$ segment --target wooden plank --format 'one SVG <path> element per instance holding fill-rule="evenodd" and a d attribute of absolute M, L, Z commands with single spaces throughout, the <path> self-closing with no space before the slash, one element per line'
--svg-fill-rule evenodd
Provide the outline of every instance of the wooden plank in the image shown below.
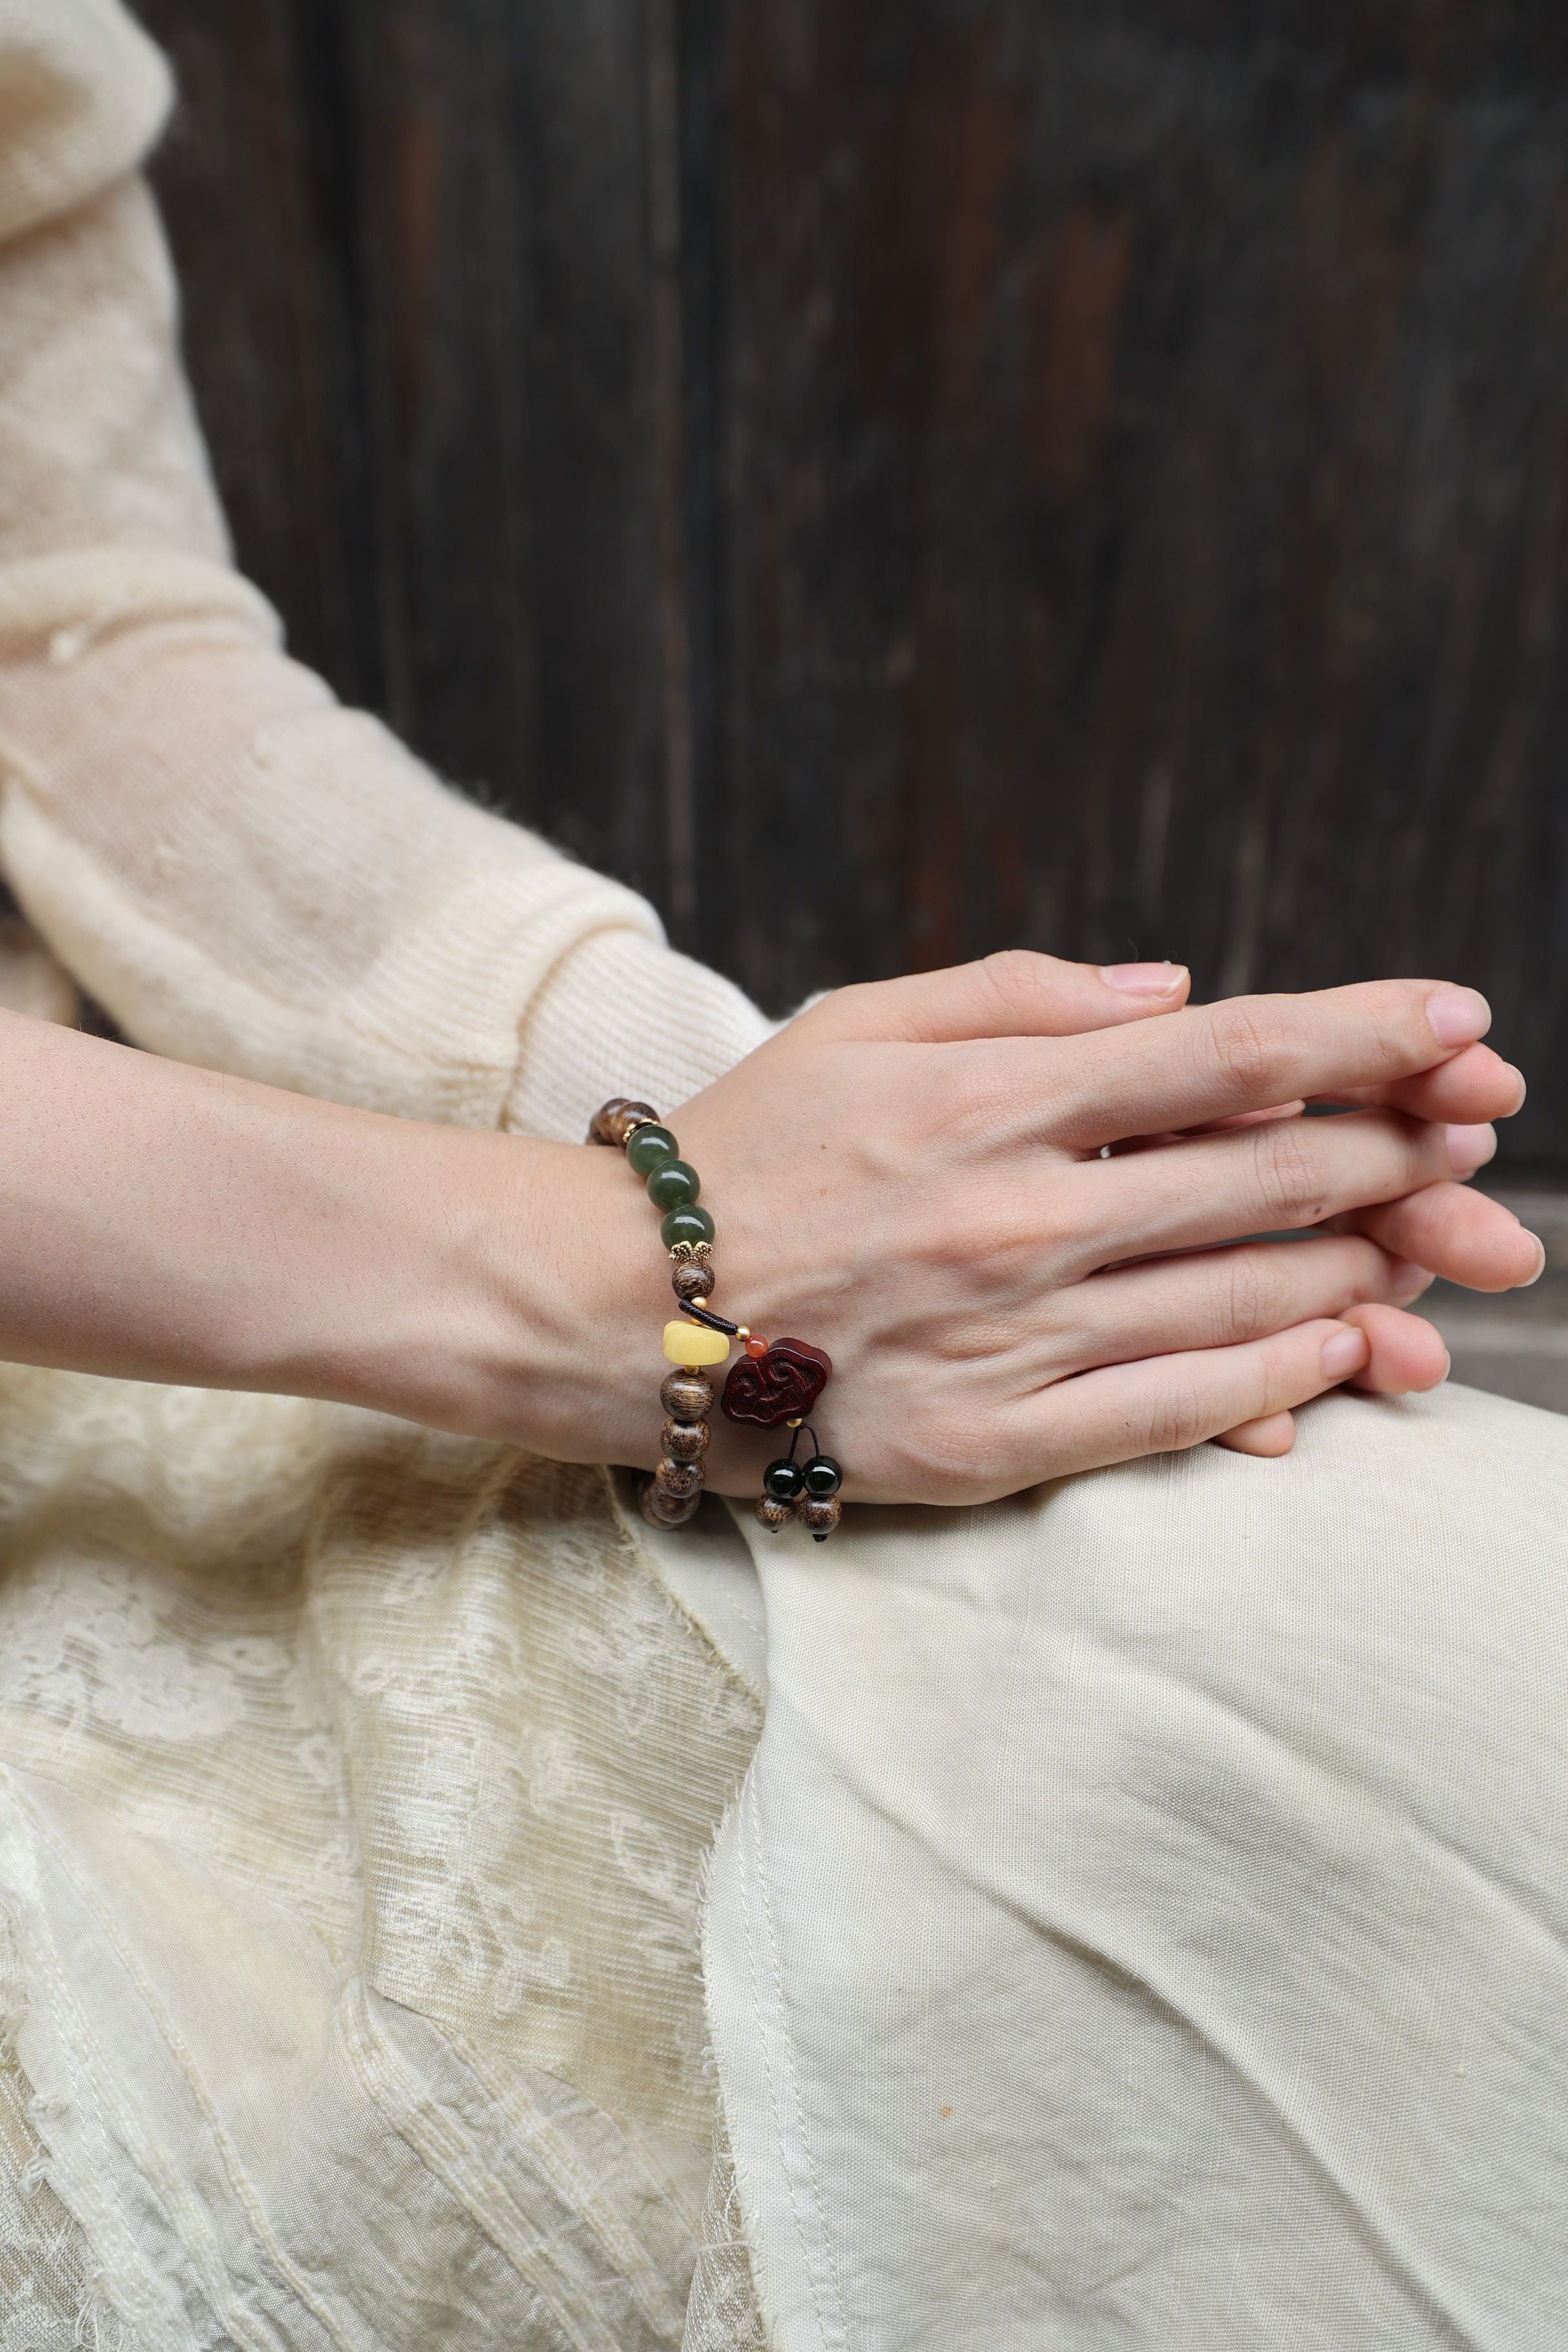
<path fill-rule="evenodd" d="M 723 577 L 741 716 L 723 787 L 736 825 L 717 950 L 763 997 L 1019 940 L 1072 954 L 1186 956 L 1205 988 L 1317 985 L 1369 971 L 1445 971 L 1489 988 L 1502 1043 L 1539 1074 L 1521 1142 L 1535 1155 L 1568 1150 L 1564 1039 L 1563 523 L 1568 439 L 1568 148 L 1563 45 L 1541 9 L 1505 12 L 1541 37 L 1454 55 L 1415 5 L 1360 12 L 1068 5 L 735 0 L 723 17 L 723 183 L 716 208 L 728 227 Z"/>
<path fill-rule="evenodd" d="M 1539 0 L 1468 12 L 1408 0 L 149 0 L 148 21 L 176 52 L 189 102 L 159 172 L 189 293 L 191 361 L 245 561 L 286 609 L 299 648 L 444 766 L 659 898 L 692 941 L 777 1009 L 813 986 L 1026 941 L 1076 955 L 1183 954 L 1204 988 L 1315 985 L 1370 971 L 1440 970 L 1489 988 L 1501 1043 L 1538 1080 L 1518 1144 L 1534 1160 L 1568 1161 L 1568 800 L 1562 790 L 1568 371 L 1568 19 Z"/>
<path fill-rule="evenodd" d="M 374 597 L 365 592 L 380 563 L 370 466 L 353 148 L 355 115 L 341 19 L 331 2 L 297 16 L 287 0 L 232 0 L 219 15 L 184 0 L 147 0 L 138 13 L 173 57 L 181 93 L 172 129 L 156 158 L 155 181 L 173 234 L 184 304 L 186 356 L 226 507 L 246 568 L 285 614 L 294 648 L 352 700 L 384 707 L 386 677 Z"/>
<path fill-rule="evenodd" d="M 637 0 L 542 0 L 526 11 L 488 0 L 242 0 L 218 20 L 196 0 L 154 0 L 147 22 L 173 53 L 186 100 L 156 173 L 186 292 L 190 362 L 243 560 L 284 608 L 296 648 L 346 694 L 380 710 L 445 773 L 499 800 L 588 859 L 662 897 L 668 883 L 659 624 L 657 609 L 646 57 Z"/>

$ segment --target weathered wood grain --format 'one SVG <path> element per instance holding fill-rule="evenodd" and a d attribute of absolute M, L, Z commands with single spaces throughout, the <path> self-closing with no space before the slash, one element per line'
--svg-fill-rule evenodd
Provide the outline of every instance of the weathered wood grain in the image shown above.
<path fill-rule="evenodd" d="M 188 0 L 152 0 L 143 16 L 174 57 L 185 97 L 156 173 L 185 288 L 187 353 L 242 559 L 285 611 L 296 651 L 382 712 L 443 771 L 661 897 L 666 892 L 656 565 L 645 55 L 637 0 L 442 0 L 441 6 L 365 0 L 237 0 L 218 15 Z"/>
<path fill-rule="evenodd" d="M 687 940 L 778 1007 L 812 986 L 1025 941 L 1072 954 L 1185 956 L 1205 989 L 1311 986 L 1371 971 L 1442 971 L 1485 986 L 1534 1087 L 1514 1156 L 1568 1164 L 1568 13 L 1544 0 L 156 0 L 144 13 L 177 55 L 188 102 L 159 173 L 190 298 L 190 356 L 242 553 L 334 683 L 385 709 L 440 764 L 658 896 Z"/>

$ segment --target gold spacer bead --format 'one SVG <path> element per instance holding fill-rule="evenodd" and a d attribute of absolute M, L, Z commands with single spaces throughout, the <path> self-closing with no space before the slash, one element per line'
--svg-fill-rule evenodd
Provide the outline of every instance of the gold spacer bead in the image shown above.
<path fill-rule="evenodd" d="M 798 1429 L 804 1425 L 804 1416 L 787 1420 L 784 1425 L 792 1429 Z"/>

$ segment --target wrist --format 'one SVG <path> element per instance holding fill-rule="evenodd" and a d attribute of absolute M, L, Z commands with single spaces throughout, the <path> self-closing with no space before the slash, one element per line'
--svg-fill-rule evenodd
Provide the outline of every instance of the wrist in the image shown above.
<path fill-rule="evenodd" d="M 714 1255 L 718 1234 L 713 1213 L 701 1200 L 701 1174 L 682 1154 L 679 1138 L 646 1102 L 612 1097 L 595 1112 L 590 1127 L 590 1144 L 607 1147 L 642 1182 L 658 1215 L 676 1312 L 664 1314 L 660 1327 L 658 1401 L 661 1408 L 658 1458 L 638 1497 L 644 1518 L 666 1529 L 683 1524 L 698 1510 L 705 1485 L 733 1492 L 742 1448 L 712 1415 L 721 1390 L 723 1414 L 754 1431 L 790 1431 L 786 1454 L 769 1467 L 755 1514 L 773 1530 L 797 1515 L 817 1541 L 826 1540 L 840 1517 L 840 1466 L 819 1449 L 807 1418 L 833 1369 L 826 1352 L 797 1339 L 769 1339 L 721 1311 L 713 1296 L 721 1286 Z M 810 1440 L 808 1456 L 795 1461 L 803 1427 Z M 731 1363 L 730 1350 L 743 1342 L 744 1355 Z"/>
<path fill-rule="evenodd" d="M 523 1445 L 552 1459 L 585 1462 L 651 1463 L 657 1441 L 637 1343 L 658 1330 L 667 1295 L 661 1254 L 646 1229 L 646 1202 L 605 1153 L 538 1139 L 447 1131 L 461 1168 L 450 1170 L 442 1197 L 453 1205 L 420 1254 L 418 1322 L 433 1344 L 390 1370 L 394 1395 L 368 1400 L 425 1423 Z"/>
<path fill-rule="evenodd" d="M 658 1214 L 621 1151 L 452 1129 L 415 1129 L 435 1162 L 410 1188 L 411 1202 L 440 1201 L 440 1218 L 416 1213 L 400 1243 L 385 1234 L 374 1240 L 368 1257 L 409 1268 L 408 1290 L 396 1316 L 397 1344 L 376 1349 L 368 1382 L 351 1399 L 435 1426 L 520 1444 L 550 1459 L 653 1469 L 660 1455 L 664 1326 L 680 1312 Z M 714 1412 L 704 1482 L 715 1492 L 754 1496 L 766 1446 L 757 1432 L 734 1429 Z"/>

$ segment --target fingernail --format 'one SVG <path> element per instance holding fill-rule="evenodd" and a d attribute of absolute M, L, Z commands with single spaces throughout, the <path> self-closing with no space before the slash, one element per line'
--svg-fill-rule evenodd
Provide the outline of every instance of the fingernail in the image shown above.
<path fill-rule="evenodd" d="M 1473 1042 L 1483 1036 L 1490 1026 L 1491 1013 L 1487 1001 L 1477 991 L 1449 987 L 1437 990 L 1427 999 L 1426 1013 L 1430 1025 L 1444 1046 L 1456 1046 Z"/>
<path fill-rule="evenodd" d="M 1546 1269 L 1547 1262 L 1546 1249 L 1539 1237 L 1532 1234 L 1531 1238 L 1535 1241 L 1540 1254 L 1539 1262 L 1533 1273 L 1517 1286 L 1525 1287 L 1531 1286 L 1541 1279 Z"/>
<path fill-rule="evenodd" d="M 1402 1306 L 1423 1295 L 1436 1278 L 1429 1270 L 1413 1262 L 1397 1262 L 1390 1272 L 1390 1292 L 1392 1303 Z"/>
<path fill-rule="evenodd" d="M 1456 1176 L 1468 1176 L 1490 1160 L 1498 1149 L 1495 1129 L 1489 1124 L 1451 1124 L 1447 1127 L 1447 1143 L 1452 1171 Z"/>
<path fill-rule="evenodd" d="M 1518 1085 L 1518 1093 L 1509 1116 L 1513 1116 L 1522 1108 L 1527 1097 L 1527 1085 L 1522 1073 L 1515 1066 L 1508 1066 Z"/>
<path fill-rule="evenodd" d="M 1178 991 L 1186 976 L 1186 967 L 1167 962 L 1128 962 L 1100 967 L 1100 974 L 1106 986 L 1122 992 L 1147 997 L 1170 996 Z"/>
<path fill-rule="evenodd" d="M 1322 1372 L 1327 1379 L 1337 1381 L 1363 1368 L 1368 1358 L 1369 1345 L 1364 1333 L 1353 1327 L 1346 1326 L 1335 1330 L 1324 1342 L 1321 1360 Z"/>

